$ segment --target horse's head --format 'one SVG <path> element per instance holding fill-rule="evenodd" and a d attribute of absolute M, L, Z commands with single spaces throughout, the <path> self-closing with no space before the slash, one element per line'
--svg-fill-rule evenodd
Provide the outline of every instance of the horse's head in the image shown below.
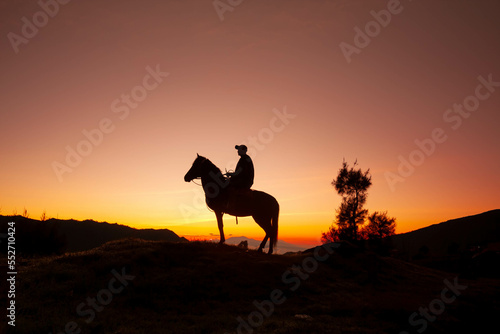
<path fill-rule="evenodd" d="M 202 176 L 203 169 L 203 165 L 208 159 L 204 157 L 197 154 L 197 157 L 193 163 L 192 167 L 189 170 L 186 174 L 184 178 L 185 181 L 188 182 L 192 181 L 193 179 L 198 178 Z"/>

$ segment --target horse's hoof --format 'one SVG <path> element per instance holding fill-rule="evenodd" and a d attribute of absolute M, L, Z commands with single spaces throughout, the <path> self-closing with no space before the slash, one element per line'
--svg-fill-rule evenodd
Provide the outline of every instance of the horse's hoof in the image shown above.
<path fill-rule="evenodd" d="M 262 253 L 262 248 L 258 248 L 257 252 Z"/>

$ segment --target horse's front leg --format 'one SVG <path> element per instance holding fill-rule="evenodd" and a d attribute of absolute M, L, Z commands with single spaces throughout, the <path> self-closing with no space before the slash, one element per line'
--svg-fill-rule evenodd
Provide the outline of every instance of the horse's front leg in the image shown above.
<path fill-rule="evenodd" d="M 220 234 L 220 242 L 218 243 L 222 244 L 225 242 L 225 238 L 223 228 L 223 212 L 215 212 L 217 220 L 219 230 Z"/>

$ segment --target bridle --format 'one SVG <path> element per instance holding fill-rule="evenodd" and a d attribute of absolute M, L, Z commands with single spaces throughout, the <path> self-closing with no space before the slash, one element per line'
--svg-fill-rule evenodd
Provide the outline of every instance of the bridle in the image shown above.
<path fill-rule="evenodd" d="M 199 177 L 197 177 L 191 180 L 191 183 L 192 181 L 195 185 L 200 186 L 202 186 L 201 182 L 200 184 L 199 184 L 194 181 L 196 179 L 201 178 L 201 176 Z M 209 159 L 205 158 L 204 159 L 200 164 L 200 167 Z"/>

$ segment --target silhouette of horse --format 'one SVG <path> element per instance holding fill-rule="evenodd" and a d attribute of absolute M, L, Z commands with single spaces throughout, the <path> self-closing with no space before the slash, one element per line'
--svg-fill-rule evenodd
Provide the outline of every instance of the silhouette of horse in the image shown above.
<path fill-rule="evenodd" d="M 238 195 L 228 189 L 229 181 L 222 173 L 211 161 L 204 157 L 198 155 L 189 171 L 185 174 L 184 181 L 189 182 L 196 178 L 201 178 L 202 183 L 208 207 L 214 211 L 216 216 L 220 235 L 220 244 L 225 242 L 223 227 L 223 217 L 224 213 L 237 217 L 252 216 L 256 223 L 264 230 L 266 234 L 258 249 L 259 252 L 264 248 L 268 239 L 270 239 L 269 254 L 272 254 L 273 250 L 276 246 L 278 235 L 278 227 L 279 205 L 276 199 L 272 196 L 264 192 L 253 190 L 249 190 L 247 194 Z M 227 205 L 229 200 L 232 205 Z"/>

